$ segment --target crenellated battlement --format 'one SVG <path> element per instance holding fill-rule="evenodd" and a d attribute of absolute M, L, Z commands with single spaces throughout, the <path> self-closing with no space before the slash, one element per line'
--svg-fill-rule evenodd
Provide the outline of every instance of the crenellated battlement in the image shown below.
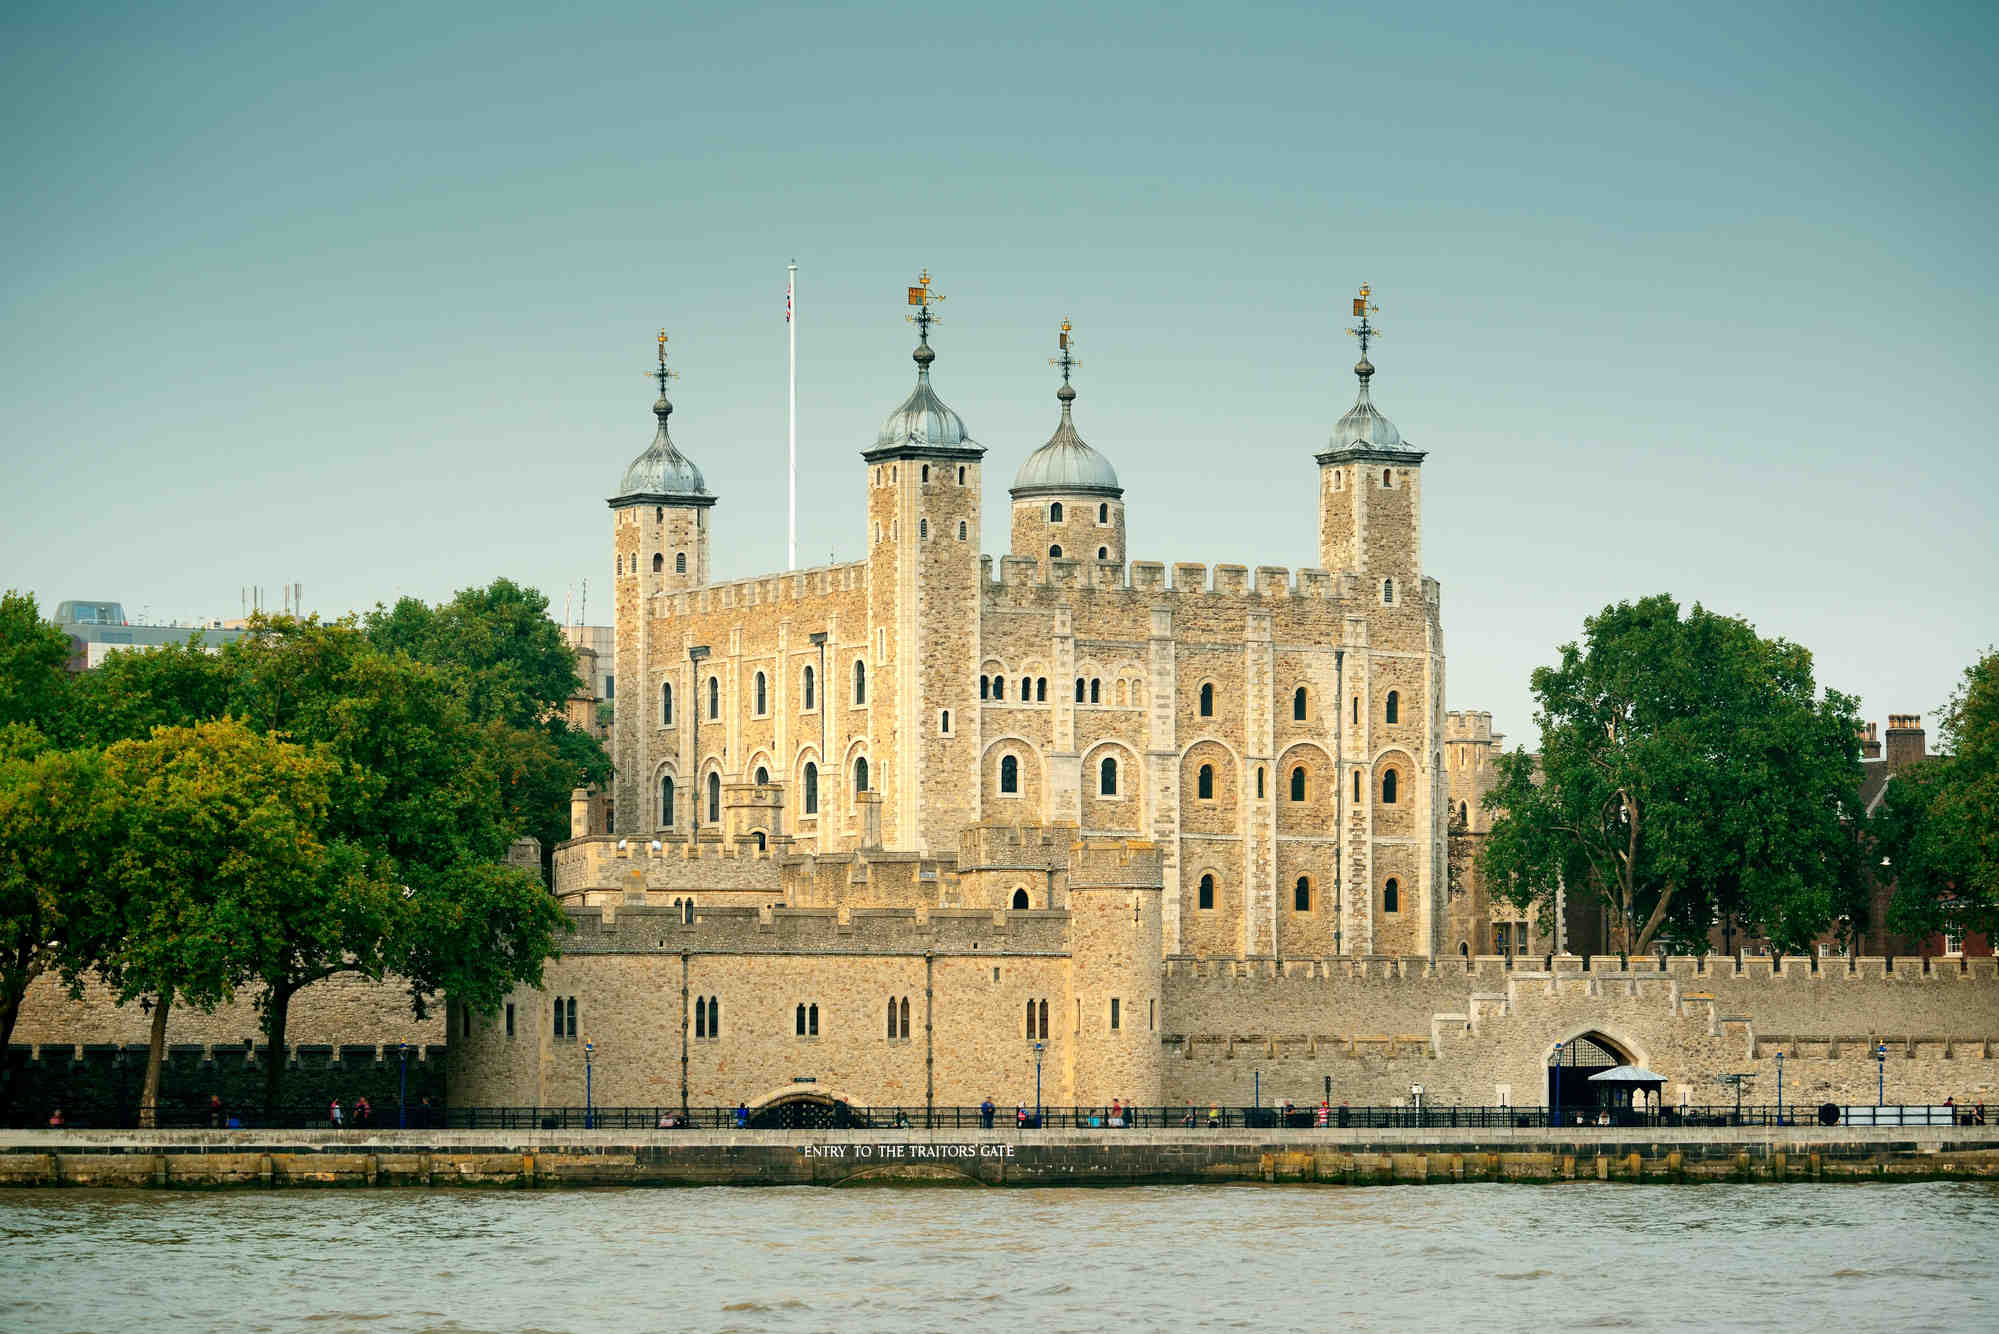
<path fill-rule="evenodd" d="M 1836 958 L 1747 956 L 1658 956 L 1575 955 L 1442 957 L 1377 955 L 1348 955 L 1302 958 L 1167 956 L 1163 964 L 1166 977 L 1196 980 L 1264 979 L 1274 981 L 1318 981 L 1341 979 L 1390 982 L 1439 978 L 1501 983 L 1511 978 L 1594 979 L 1634 982 L 1788 981 L 1810 985 L 1834 985 L 1870 981 L 1949 985 L 1972 983 L 1995 985 L 1994 1002 L 1999 1005 L 1999 958 L 1979 956 L 1961 958 L 1869 957 Z"/>
<path fill-rule="evenodd" d="M 606 907 L 570 910 L 575 932 L 564 944 L 564 955 L 623 953 L 650 954 L 713 954 L 894 955 L 951 954 L 1063 956 L 1069 953 L 1069 913 L 1060 911 L 1019 911 L 1000 909 L 715 907 L 686 912 L 669 907 Z"/>
<path fill-rule="evenodd" d="M 1492 715 L 1486 711 L 1454 711 L 1446 712 L 1444 739 L 1448 741 L 1471 741 L 1490 742 L 1495 739 L 1492 729 Z"/>
<path fill-rule="evenodd" d="M 1081 589 L 1174 596 L 1262 598 L 1350 599 L 1356 595 L 1358 577 L 1350 572 L 1331 572 L 1313 567 L 1293 569 L 1269 564 L 1250 567 L 1234 564 L 1173 563 L 1169 581 L 1167 564 L 1158 561 L 1133 561 L 1128 568 L 1116 561 L 1087 561 L 1069 558 L 999 557 L 984 556 L 982 560 L 982 586 L 988 594 L 1033 595 L 1053 590 Z M 1426 596 L 1435 586 L 1435 580 L 1425 580 Z"/>
<path fill-rule="evenodd" d="M 866 587 L 868 563 L 864 560 L 812 567 L 802 570 L 749 577 L 676 592 L 662 592 L 651 595 L 652 614 L 656 618 L 769 605 L 806 602 Z"/>

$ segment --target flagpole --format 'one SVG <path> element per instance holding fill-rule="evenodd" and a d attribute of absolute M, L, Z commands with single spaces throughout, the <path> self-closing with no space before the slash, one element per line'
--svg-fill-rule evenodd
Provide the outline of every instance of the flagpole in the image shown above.
<path fill-rule="evenodd" d="M 788 510 L 788 571 L 797 569 L 797 445 L 796 422 L 796 336 L 795 293 L 797 266 L 795 260 L 790 263 L 787 299 L 787 317 L 789 349 L 788 414 L 789 425 L 788 458 L 789 499 Z"/>

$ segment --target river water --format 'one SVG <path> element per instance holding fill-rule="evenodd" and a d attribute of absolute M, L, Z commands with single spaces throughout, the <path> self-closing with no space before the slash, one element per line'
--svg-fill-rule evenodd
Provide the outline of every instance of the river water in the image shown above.
<path fill-rule="evenodd" d="M 0 1328 L 10 1332 L 279 1331 L 458 1334 L 670 1330 L 1290 1330 L 1294 1329 L 1999 1330 L 1999 1187 L 1971 1182 L 1894 1185 L 1482 1185 L 1359 1188 L 1234 1186 L 1024 1190 L 729 1188 L 543 1192 L 398 1189 L 215 1193 L 12 1191 L 0 1196 Z"/>

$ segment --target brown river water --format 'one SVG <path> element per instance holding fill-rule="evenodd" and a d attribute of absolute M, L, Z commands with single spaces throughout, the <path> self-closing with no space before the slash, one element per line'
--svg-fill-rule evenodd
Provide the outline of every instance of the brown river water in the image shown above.
<path fill-rule="evenodd" d="M 29 1332 L 250 1331 L 542 1334 L 662 1330 L 1433 1330 L 1999 1330 L 1999 1187 L 1979 1182 L 1894 1185 L 1477 1185 L 1360 1188 L 1235 1186 L 1025 1190 L 730 1188 L 540 1192 L 401 1189 L 193 1193 L 33 1190 L 0 1193 L 0 1331 Z"/>

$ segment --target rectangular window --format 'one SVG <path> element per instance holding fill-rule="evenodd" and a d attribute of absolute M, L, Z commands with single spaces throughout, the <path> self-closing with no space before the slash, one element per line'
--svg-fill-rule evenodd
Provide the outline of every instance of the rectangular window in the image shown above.
<path fill-rule="evenodd" d="M 1110 998 L 1110 1030 L 1117 1031 L 1120 1027 L 1120 1000 L 1116 998 Z"/>
<path fill-rule="evenodd" d="M 607 701 L 615 698 L 615 676 L 607 674 L 604 679 L 605 681 L 605 692 L 604 696 Z"/>
<path fill-rule="evenodd" d="M 515 1036 L 515 1005 L 510 1002 L 505 1005 L 505 1028 L 506 1036 L 511 1039 Z"/>

